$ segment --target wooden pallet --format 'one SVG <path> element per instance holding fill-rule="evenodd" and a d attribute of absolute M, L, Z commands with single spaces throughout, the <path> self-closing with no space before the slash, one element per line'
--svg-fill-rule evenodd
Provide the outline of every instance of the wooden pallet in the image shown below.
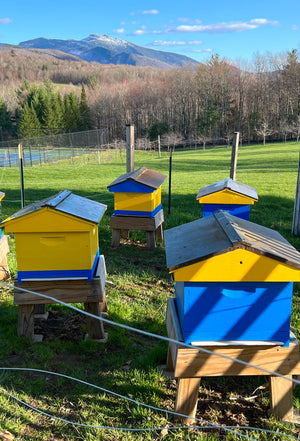
<path fill-rule="evenodd" d="M 91 281 L 71 279 L 65 280 L 54 279 L 25 281 L 22 283 L 15 282 L 14 297 L 14 304 L 19 305 L 18 328 L 18 336 L 25 336 L 34 340 L 34 317 L 37 312 L 40 314 L 44 312 L 44 305 L 57 302 L 53 300 L 37 296 L 37 295 L 22 291 L 17 288 L 21 288 L 43 294 L 66 303 L 84 303 L 85 310 L 90 313 L 99 317 L 102 313 L 107 312 L 107 306 L 105 292 L 106 269 L 104 256 L 101 254 L 94 277 Z M 104 341 L 107 338 L 102 321 L 87 316 L 87 331 L 90 338 Z"/>
<path fill-rule="evenodd" d="M 147 249 L 153 249 L 156 247 L 156 243 L 155 239 L 163 241 L 163 233 L 162 224 L 164 220 L 164 214 L 162 208 L 153 218 L 138 216 L 112 216 L 110 222 L 110 226 L 112 230 L 112 247 L 118 247 L 120 244 L 121 234 L 123 238 L 128 236 L 130 230 L 139 230 L 146 231 Z"/>
<path fill-rule="evenodd" d="M 203 347 L 209 351 L 246 362 L 258 367 L 247 366 L 219 356 L 206 353 L 198 349 L 184 347 L 174 343 L 169 344 L 166 370 L 172 372 L 177 380 L 177 391 L 175 411 L 188 417 L 178 418 L 192 424 L 196 411 L 201 377 L 212 376 L 267 375 L 264 371 L 260 370 L 259 367 L 281 374 L 288 378 L 300 374 L 299 347 L 298 342 L 295 340 L 290 343 L 289 347 L 264 345 L 242 345 L 236 344 L 224 345 L 206 345 L 203 341 Z M 293 383 L 285 378 L 269 375 L 269 381 L 271 394 L 270 401 L 271 412 L 279 419 L 285 421 L 293 421 Z M 168 300 L 166 319 L 167 332 L 169 337 L 178 341 L 183 341 L 175 300 L 173 298 Z"/>

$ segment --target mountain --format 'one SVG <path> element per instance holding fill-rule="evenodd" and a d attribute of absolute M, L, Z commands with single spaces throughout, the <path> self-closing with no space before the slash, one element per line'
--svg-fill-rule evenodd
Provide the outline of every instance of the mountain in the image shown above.
<path fill-rule="evenodd" d="M 166 69 L 174 67 L 185 67 L 191 69 L 195 69 L 200 63 L 186 56 L 168 52 L 160 51 L 136 45 L 124 40 L 110 37 L 105 35 L 91 34 L 86 38 L 79 40 L 70 39 L 66 40 L 39 38 L 22 42 L 18 46 L 22 48 L 59 51 L 89 62 L 97 62 L 103 64 L 124 64 L 142 66 L 148 66 Z"/>

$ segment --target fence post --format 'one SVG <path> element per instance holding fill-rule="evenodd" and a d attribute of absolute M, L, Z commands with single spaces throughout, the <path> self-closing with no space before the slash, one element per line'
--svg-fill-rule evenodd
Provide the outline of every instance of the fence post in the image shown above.
<path fill-rule="evenodd" d="M 231 161 L 230 178 L 235 181 L 236 177 L 237 157 L 238 155 L 239 136 L 239 132 L 234 132 L 233 143 L 232 150 Z"/>
<path fill-rule="evenodd" d="M 158 153 L 160 159 L 161 157 L 161 144 L 160 135 L 158 135 Z"/>
<path fill-rule="evenodd" d="M 127 148 L 126 165 L 127 173 L 128 173 L 134 170 L 134 126 L 127 123 L 126 128 L 126 150 Z"/>
<path fill-rule="evenodd" d="M 300 153 L 299 155 L 298 171 L 297 180 L 296 193 L 295 197 L 294 208 L 293 217 L 292 230 L 292 234 L 296 236 L 300 236 Z"/>

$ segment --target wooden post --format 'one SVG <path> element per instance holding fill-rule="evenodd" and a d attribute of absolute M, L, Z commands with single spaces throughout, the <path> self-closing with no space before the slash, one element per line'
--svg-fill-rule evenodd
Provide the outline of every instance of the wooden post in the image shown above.
<path fill-rule="evenodd" d="M 177 378 L 177 387 L 176 402 L 175 406 L 176 412 L 187 416 L 186 418 L 182 417 L 178 417 L 176 418 L 183 421 L 187 424 L 192 424 L 195 420 L 192 418 L 195 416 L 196 412 L 200 384 L 201 378 L 196 377 L 192 378 Z"/>
<path fill-rule="evenodd" d="M 127 125 L 126 126 L 126 144 L 127 154 L 126 161 L 127 173 L 132 172 L 134 169 L 134 126 L 129 124 Z"/>
<path fill-rule="evenodd" d="M 283 421 L 288 421 L 293 422 L 293 383 L 290 381 L 280 377 L 274 376 L 269 376 L 270 392 L 270 402 L 271 412 L 279 419 Z M 292 375 L 284 375 L 291 380 Z"/>
<path fill-rule="evenodd" d="M 295 236 L 299 236 L 300 234 L 300 154 L 299 157 L 298 171 L 297 180 L 296 193 L 294 205 L 293 221 L 292 228 L 292 232 Z"/>
<path fill-rule="evenodd" d="M 161 146 L 160 135 L 158 135 L 158 155 L 160 159 L 161 157 Z"/>
<path fill-rule="evenodd" d="M 20 173 L 21 191 L 21 207 L 24 208 L 25 204 L 24 186 L 24 182 L 23 163 L 23 158 L 24 160 L 23 153 L 22 145 L 21 142 L 18 146 L 19 155 Z"/>
<path fill-rule="evenodd" d="M 238 155 L 239 136 L 239 132 L 234 132 L 233 144 L 232 148 L 231 163 L 230 178 L 235 181 L 236 177 L 237 157 Z"/>

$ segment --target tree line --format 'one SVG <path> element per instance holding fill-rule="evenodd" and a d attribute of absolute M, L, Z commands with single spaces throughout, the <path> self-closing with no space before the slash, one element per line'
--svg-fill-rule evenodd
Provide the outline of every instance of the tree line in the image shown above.
<path fill-rule="evenodd" d="M 300 67 L 298 51 L 294 50 L 278 55 L 268 54 L 264 55 L 256 54 L 251 63 L 233 63 L 214 55 L 205 63 L 200 64 L 196 71 L 181 69 L 161 70 L 153 68 L 129 66 L 103 66 L 96 63 L 61 61 L 55 62 L 47 60 L 42 65 L 32 62 L 27 78 L 9 79 L 0 66 L 0 81 L 7 86 L 0 89 L 0 136 L 2 140 L 16 137 L 20 138 L 100 128 L 106 128 L 110 141 L 124 138 L 124 126 L 129 123 L 134 124 L 137 138 L 157 139 L 158 135 L 174 142 L 186 141 L 205 144 L 209 143 L 230 142 L 234 132 L 239 131 L 243 142 L 274 140 L 298 139 L 300 135 Z M 0 55 L 0 62 L 11 55 L 12 62 L 24 66 L 26 57 L 7 53 Z M 14 89 L 16 82 L 22 83 Z"/>

